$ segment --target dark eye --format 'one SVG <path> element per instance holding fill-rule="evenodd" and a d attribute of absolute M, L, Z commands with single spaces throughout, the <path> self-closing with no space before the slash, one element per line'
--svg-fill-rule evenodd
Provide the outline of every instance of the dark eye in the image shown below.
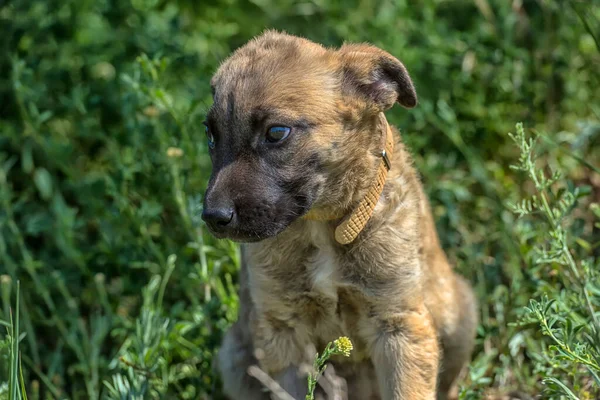
<path fill-rule="evenodd" d="M 275 143 L 283 140 L 287 138 L 291 132 L 291 128 L 283 126 L 273 126 L 268 129 L 266 135 L 266 141 L 269 143 Z"/>
<path fill-rule="evenodd" d="M 210 149 L 214 149 L 215 145 L 214 137 L 209 128 L 207 123 L 205 121 L 204 126 L 205 124 L 205 131 L 208 141 L 208 145 Z"/>

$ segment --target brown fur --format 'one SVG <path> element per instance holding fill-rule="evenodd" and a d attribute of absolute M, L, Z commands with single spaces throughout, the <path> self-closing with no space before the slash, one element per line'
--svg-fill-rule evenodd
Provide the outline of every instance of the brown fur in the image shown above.
<path fill-rule="evenodd" d="M 452 271 L 438 240 L 430 209 L 411 159 L 395 129 L 395 150 L 384 191 L 368 224 L 355 241 L 347 245 L 336 244 L 333 234 L 337 221 L 311 221 L 301 217 L 308 212 L 322 216 L 346 214 L 361 200 L 375 178 L 383 129 L 378 116 L 397 102 L 406 107 L 416 106 L 416 93 L 404 66 L 388 53 L 369 45 L 346 45 L 338 49 L 327 49 L 305 39 L 269 31 L 235 52 L 219 69 L 212 81 L 216 101 L 207 117 L 217 145 L 212 153 L 214 168 L 206 199 L 206 208 L 227 202 L 235 209 L 236 227 L 215 234 L 253 243 L 244 244 L 240 288 L 240 318 L 227 333 L 217 360 L 226 393 L 233 399 L 269 399 L 269 394 L 245 372 L 255 362 L 284 386 L 295 398 L 304 399 L 307 380 L 298 374 L 298 365 L 313 362 L 304 350 L 313 346 L 319 349 L 340 336 L 348 336 L 355 346 L 350 358 L 335 357 L 336 372 L 347 380 L 349 399 L 446 399 L 471 353 L 476 324 L 475 300 L 468 284 Z M 297 126 L 289 142 L 268 150 L 261 144 L 262 133 L 271 122 Z"/>

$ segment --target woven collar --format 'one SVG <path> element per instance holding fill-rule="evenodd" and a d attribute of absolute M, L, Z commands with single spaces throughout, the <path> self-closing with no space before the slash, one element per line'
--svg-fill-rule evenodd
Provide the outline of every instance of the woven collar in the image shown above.
<path fill-rule="evenodd" d="M 346 215 L 340 222 L 335 230 L 335 238 L 338 243 L 343 244 L 348 244 L 355 240 L 356 238 L 365 227 L 373 212 L 384 188 L 388 172 L 391 168 L 391 159 L 393 154 L 394 142 L 392 130 L 389 127 L 384 115 L 381 113 L 382 133 L 380 159 L 375 180 L 365 196 L 353 210 L 350 214 Z M 326 217 L 315 215 L 314 216 L 309 213 L 304 219 L 319 220 L 328 220 L 339 219 L 336 216 Z"/>

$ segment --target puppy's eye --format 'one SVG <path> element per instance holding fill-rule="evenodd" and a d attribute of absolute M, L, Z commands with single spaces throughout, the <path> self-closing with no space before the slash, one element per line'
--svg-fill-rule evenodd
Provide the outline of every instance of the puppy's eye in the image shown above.
<path fill-rule="evenodd" d="M 208 126 L 209 125 L 205 122 L 204 121 L 205 129 L 205 133 L 207 137 L 208 141 L 208 145 L 210 149 L 214 149 L 215 145 L 214 137 Z"/>
<path fill-rule="evenodd" d="M 291 128 L 283 126 L 273 126 L 268 129 L 266 135 L 266 141 L 269 143 L 275 143 L 283 140 L 287 138 L 291 132 Z"/>

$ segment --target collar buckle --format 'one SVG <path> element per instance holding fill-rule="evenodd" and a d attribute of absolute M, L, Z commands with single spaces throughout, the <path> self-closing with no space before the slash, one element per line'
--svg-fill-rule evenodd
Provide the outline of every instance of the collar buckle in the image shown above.
<path fill-rule="evenodd" d="M 385 164 L 388 171 L 391 169 L 391 162 L 385 149 L 381 151 L 381 156 Z"/>

